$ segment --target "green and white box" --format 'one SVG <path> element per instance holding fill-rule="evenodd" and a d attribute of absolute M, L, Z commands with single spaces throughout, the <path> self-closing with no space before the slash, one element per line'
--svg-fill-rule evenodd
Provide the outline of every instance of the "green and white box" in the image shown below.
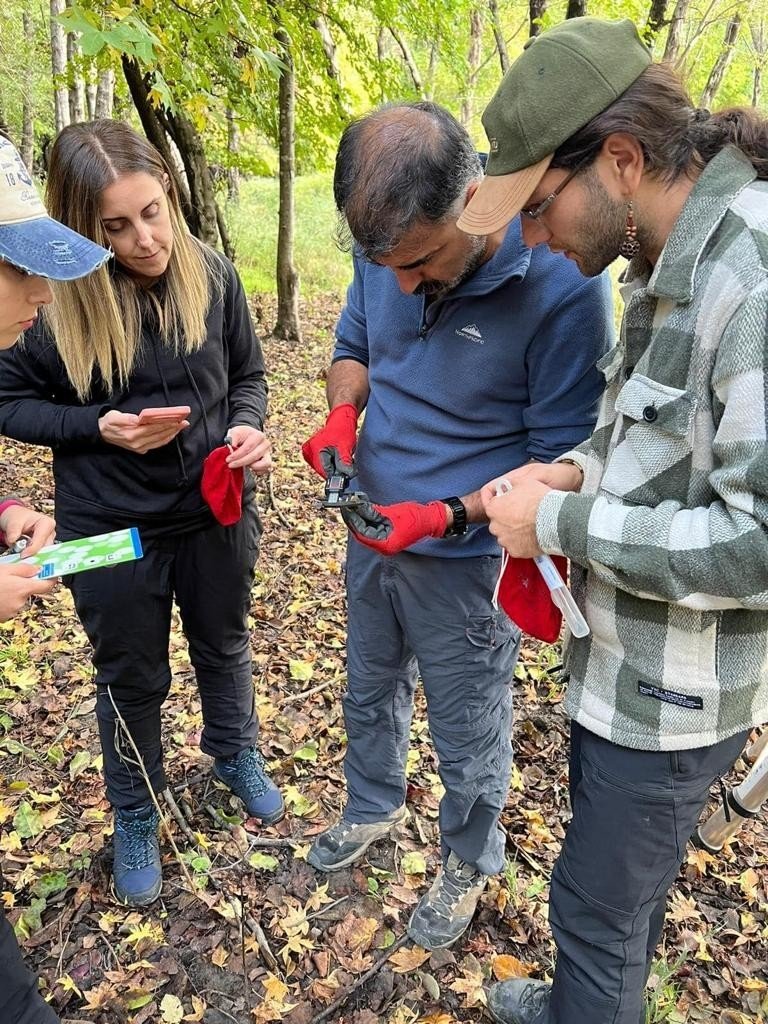
<path fill-rule="evenodd" d="M 0 562 L 9 563 L 23 560 L 27 563 L 42 566 L 38 578 L 45 579 L 113 565 L 138 559 L 143 556 L 143 550 L 137 527 L 64 542 L 46 547 L 26 558 L 23 552 L 2 557 Z"/>

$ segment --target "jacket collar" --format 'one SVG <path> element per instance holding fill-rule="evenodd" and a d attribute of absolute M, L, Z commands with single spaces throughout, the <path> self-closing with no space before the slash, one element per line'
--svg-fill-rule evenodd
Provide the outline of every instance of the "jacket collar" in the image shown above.
<path fill-rule="evenodd" d="M 745 155 L 734 146 L 726 146 L 707 164 L 688 197 L 649 279 L 648 275 L 649 265 L 643 257 L 637 257 L 629 265 L 622 279 L 630 283 L 637 277 L 648 279 L 647 290 L 649 294 L 681 303 L 689 302 L 693 295 L 695 274 L 707 244 L 735 199 L 757 176 L 755 169 Z"/>

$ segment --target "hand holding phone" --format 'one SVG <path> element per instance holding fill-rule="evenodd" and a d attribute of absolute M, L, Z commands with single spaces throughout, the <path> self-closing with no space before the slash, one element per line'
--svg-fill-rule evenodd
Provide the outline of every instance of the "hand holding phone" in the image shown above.
<path fill-rule="evenodd" d="M 143 425 L 151 423 L 158 423 L 166 421 L 181 421 L 190 415 L 192 409 L 188 406 L 169 406 L 167 407 L 159 407 L 145 408 L 138 414 L 139 424 Z"/>

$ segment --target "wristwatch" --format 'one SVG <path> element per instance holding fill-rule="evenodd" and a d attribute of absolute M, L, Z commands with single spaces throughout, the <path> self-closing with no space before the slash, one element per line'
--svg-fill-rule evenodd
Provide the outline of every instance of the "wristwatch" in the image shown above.
<path fill-rule="evenodd" d="M 440 499 L 443 504 L 448 505 L 451 509 L 453 517 L 453 521 L 442 536 L 447 537 L 460 536 L 466 533 L 467 529 L 467 513 L 466 508 L 460 499 L 455 496 Z"/>

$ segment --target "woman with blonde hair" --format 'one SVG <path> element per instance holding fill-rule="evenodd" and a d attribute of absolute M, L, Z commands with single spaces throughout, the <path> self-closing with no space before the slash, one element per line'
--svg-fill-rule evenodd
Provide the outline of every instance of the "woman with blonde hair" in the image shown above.
<path fill-rule="evenodd" d="M 246 614 L 261 530 L 250 473 L 222 512 L 209 488 L 202 498 L 204 461 L 226 442 L 231 448 L 219 470 L 225 475 L 271 470 L 270 443 L 263 433 L 267 388 L 260 345 L 255 335 L 241 284 L 230 262 L 191 236 L 185 226 L 172 173 L 156 149 L 127 125 L 107 119 L 64 128 L 52 147 L 47 198 L 51 214 L 96 243 L 110 247 L 115 259 L 83 281 L 56 286 L 56 301 L 21 348 L 0 356 L 0 433 L 53 449 L 56 514 L 60 540 L 138 526 L 145 555 L 137 561 L 73 576 L 68 580 L 81 621 L 93 647 L 98 716 L 107 792 L 114 811 L 114 889 L 121 902 L 142 906 L 156 900 L 162 886 L 157 815 L 133 746 L 139 753 L 154 794 L 165 788 L 160 727 L 161 708 L 170 688 L 169 630 L 176 600 L 201 698 L 203 725 L 201 749 L 214 758 L 214 772 L 244 803 L 249 815 L 274 824 L 284 813 L 283 799 L 267 773 L 257 746 L 257 722 Z"/>

